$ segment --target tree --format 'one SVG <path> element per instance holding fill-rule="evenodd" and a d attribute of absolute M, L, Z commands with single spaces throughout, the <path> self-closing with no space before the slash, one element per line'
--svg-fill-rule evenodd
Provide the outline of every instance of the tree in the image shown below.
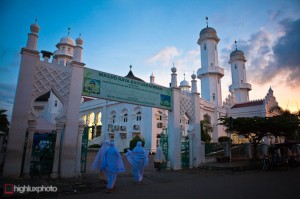
<path fill-rule="evenodd" d="M 204 141 L 206 143 L 210 143 L 211 141 L 211 137 L 208 133 L 209 130 L 210 132 L 212 128 L 211 127 L 208 121 L 206 120 L 201 120 L 200 122 L 201 126 L 200 124 L 201 134 L 201 141 Z"/>
<path fill-rule="evenodd" d="M 7 133 L 9 132 L 9 129 L 10 123 L 7 118 L 7 115 L 4 113 L 8 110 L 0 109 L 0 131 Z"/>
<path fill-rule="evenodd" d="M 240 135 L 243 135 L 248 138 L 253 145 L 254 151 L 254 158 L 257 159 L 257 147 L 263 137 L 270 134 L 276 137 L 279 136 L 284 136 L 288 137 L 295 134 L 299 132 L 300 120 L 300 113 L 293 114 L 288 111 L 284 111 L 279 115 L 271 117 L 251 117 L 253 118 L 248 117 L 231 119 L 227 117 L 220 118 L 219 121 L 220 121 L 219 125 L 224 125 L 227 131 L 235 132 Z"/>

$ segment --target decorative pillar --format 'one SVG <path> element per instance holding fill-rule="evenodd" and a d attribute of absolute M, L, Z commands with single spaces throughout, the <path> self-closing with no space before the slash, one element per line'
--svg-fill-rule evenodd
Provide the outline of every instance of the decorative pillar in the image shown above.
<path fill-rule="evenodd" d="M 32 150 L 33 138 L 36 128 L 37 123 L 36 120 L 29 120 L 28 123 L 28 133 L 26 149 L 24 164 L 23 173 L 25 178 L 30 178 L 30 168 L 31 158 Z"/>
<path fill-rule="evenodd" d="M 172 105 L 172 111 L 169 111 L 168 118 L 168 149 L 169 153 L 168 154 L 168 158 L 170 161 L 170 169 L 178 170 L 181 169 L 181 137 L 180 116 L 180 90 L 177 88 L 173 88 Z"/>
<path fill-rule="evenodd" d="M 193 147 L 194 143 L 193 145 L 194 139 L 194 129 L 193 125 L 190 125 L 188 129 L 189 145 L 189 168 L 193 168 L 193 160 L 194 158 Z"/>
<path fill-rule="evenodd" d="M 192 98 L 193 114 L 194 114 L 191 119 L 192 119 L 193 129 L 193 141 L 192 139 L 193 144 L 192 145 L 193 149 L 192 152 L 193 150 L 192 156 L 193 154 L 193 167 L 197 168 L 201 163 L 205 162 L 205 156 L 204 158 L 201 154 L 202 147 L 201 146 L 201 142 L 200 115 L 200 99 L 199 95 L 200 95 L 197 91 L 197 86 L 196 75 L 194 74 L 190 77 L 192 77 Z"/>
<path fill-rule="evenodd" d="M 83 122 L 80 122 L 78 126 L 79 126 L 78 129 L 77 145 L 76 154 L 76 164 L 75 162 L 76 168 L 76 177 L 80 177 L 81 175 L 81 155 L 82 141 L 82 137 L 85 125 Z"/>
<path fill-rule="evenodd" d="M 56 125 L 56 139 L 54 155 L 54 159 L 53 163 L 52 172 L 50 176 L 53 179 L 57 179 L 59 176 L 59 168 L 58 168 L 60 160 L 60 156 L 61 142 L 61 137 L 64 125 L 64 122 L 57 122 Z"/>

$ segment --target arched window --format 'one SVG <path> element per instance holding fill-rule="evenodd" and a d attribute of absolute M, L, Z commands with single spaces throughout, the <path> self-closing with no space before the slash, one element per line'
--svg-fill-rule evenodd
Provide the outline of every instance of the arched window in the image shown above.
<path fill-rule="evenodd" d="M 124 123 L 128 122 L 128 114 L 126 112 L 123 117 L 123 121 Z"/>
<path fill-rule="evenodd" d="M 136 118 L 136 121 L 141 121 L 141 112 L 139 112 L 141 111 L 137 112 L 136 116 L 137 114 Z"/>
<path fill-rule="evenodd" d="M 116 115 L 113 115 L 112 120 L 113 125 L 116 121 Z"/>
<path fill-rule="evenodd" d="M 56 99 L 55 102 L 54 106 L 57 107 L 58 103 Z"/>

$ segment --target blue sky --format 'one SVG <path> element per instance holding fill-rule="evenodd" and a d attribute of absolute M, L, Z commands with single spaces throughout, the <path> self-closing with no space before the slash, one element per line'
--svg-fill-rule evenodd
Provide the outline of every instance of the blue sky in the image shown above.
<path fill-rule="evenodd" d="M 38 50 L 54 51 L 56 45 L 62 37 L 66 36 L 68 27 L 71 28 L 70 36 L 75 40 L 81 32 L 84 41 L 83 61 L 87 67 L 106 72 L 124 76 L 128 73 L 130 64 L 135 75 L 147 81 L 153 72 L 156 82 L 168 87 L 170 80 L 170 69 L 174 63 L 177 68 L 178 81 L 183 80 L 183 73 L 189 82 L 192 73 L 200 68 L 200 51 L 197 42 L 201 30 L 206 26 L 205 17 L 208 16 L 209 26 L 215 28 L 220 39 L 218 46 L 219 52 L 219 65 L 225 69 L 225 75 L 222 79 L 223 101 L 228 94 L 228 87 L 231 83 L 231 75 L 228 62 L 230 53 L 234 48 L 234 41 L 237 40 L 238 49 L 244 51 L 247 60 L 246 65 L 248 82 L 252 84 L 250 95 L 251 100 L 264 98 L 271 85 L 280 106 L 295 111 L 300 104 L 300 46 L 300 1 L 296 0 L 183 0 L 94 0 L 83 1 L 75 0 L 71 1 L 1 0 L 0 5 L 0 23 L 1 27 L 0 36 L 0 108 L 7 109 L 10 118 L 20 64 L 20 51 L 26 44 L 29 27 L 37 17 L 40 28 L 38 44 Z"/>

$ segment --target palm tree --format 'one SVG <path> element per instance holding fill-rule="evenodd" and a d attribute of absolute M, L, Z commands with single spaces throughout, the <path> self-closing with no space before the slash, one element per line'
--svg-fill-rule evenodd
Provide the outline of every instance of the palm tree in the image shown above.
<path fill-rule="evenodd" d="M 3 133 L 8 133 L 9 131 L 10 122 L 9 122 L 7 118 L 7 114 L 4 113 L 8 110 L 0 109 L 0 131 L 5 132 Z"/>

